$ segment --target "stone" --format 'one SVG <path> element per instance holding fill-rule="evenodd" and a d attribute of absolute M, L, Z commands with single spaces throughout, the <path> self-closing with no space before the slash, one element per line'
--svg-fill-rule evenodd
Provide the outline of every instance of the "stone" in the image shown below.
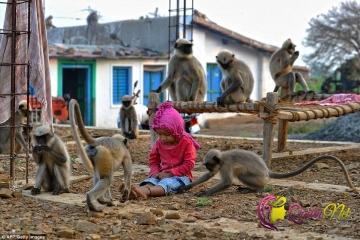
<path fill-rule="evenodd" d="M 169 232 L 177 228 L 172 224 L 165 224 L 161 227 L 163 228 L 165 232 Z"/>
<path fill-rule="evenodd" d="M 12 195 L 16 198 L 18 198 L 16 199 L 22 198 L 22 192 L 16 191 L 14 191 Z"/>
<path fill-rule="evenodd" d="M 80 220 L 76 223 L 75 230 L 83 232 L 90 233 L 88 234 L 100 232 L 102 229 L 99 225 L 92 223 L 88 221 L 82 220 Z"/>
<path fill-rule="evenodd" d="M 206 238 L 206 233 L 198 231 L 197 231 L 195 232 L 194 232 L 193 236 L 197 238 Z"/>
<path fill-rule="evenodd" d="M 89 217 L 103 218 L 105 215 L 105 213 L 103 212 L 89 211 L 87 215 Z"/>
<path fill-rule="evenodd" d="M 155 209 L 150 209 L 150 213 L 151 212 L 157 216 L 161 217 L 162 216 L 164 215 L 164 212 L 162 208 L 158 207 Z"/>
<path fill-rule="evenodd" d="M 324 163 L 315 163 L 315 166 L 319 169 L 329 169 L 329 165 Z"/>
<path fill-rule="evenodd" d="M 166 232 L 165 231 L 163 228 L 159 227 L 154 227 L 156 228 L 152 228 L 145 231 L 148 233 L 162 232 Z"/>
<path fill-rule="evenodd" d="M 56 235 L 60 238 L 64 238 L 71 239 L 75 237 L 75 231 L 74 231 L 70 229 L 64 229 L 59 231 L 58 230 L 58 235 Z"/>
<path fill-rule="evenodd" d="M 171 204 L 169 208 L 171 210 L 179 210 L 181 207 L 182 206 L 178 203 L 174 203 L 176 204 Z"/>
<path fill-rule="evenodd" d="M 121 230 L 122 229 L 116 226 L 112 226 L 111 229 L 114 234 L 116 234 L 120 232 Z"/>
<path fill-rule="evenodd" d="M 186 223 L 193 223 L 197 221 L 197 218 L 193 217 L 190 216 L 190 217 L 185 218 L 184 221 Z"/>
<path fill-rule="evenodd" d="M 102 239 L 100 235 L 96 234 L 89 234 L 89 236 L 90 236 L 92 240 L 101 239 Z"/>
<path fill-rule="evenodd" d="M 179 213 L 180 212 L 172 211 L 170 212 L 168 212 L 165 216 L 166 219 L 180 219 L 181 217 Z"/>
<path fill-rule="evenodd" d="M 13 198 L 12 193 L 13 192 L 9 189 L 5 188 L 1 188 L 0 191 L 0 198 Z"/>
<path fill-rule="evenodd" d="M 156 219 L 154 214 L 150 212 L 147 212 L 140 214 L 137 220 L 137 224 L 140 225 L 154 225 L 156 223 Z"/>
<path fill-rule="evenodd" d="M 348 165 L 346 165 L 347 170 L 350 170 L 348 171 L 355 169 L 359 166 L 359 163 L 352 163 Z"/>

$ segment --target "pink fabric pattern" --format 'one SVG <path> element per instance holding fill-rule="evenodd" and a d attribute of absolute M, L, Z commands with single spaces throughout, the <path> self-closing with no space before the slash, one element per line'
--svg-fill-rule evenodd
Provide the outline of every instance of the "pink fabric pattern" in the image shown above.
<path fill-rule="evenodd" d="M 187 138 L 182 138 L 179 143 L 175 146 L 168 146 L 158 139 L 156 140 L 152 149 L 149 156 L 149 163 L 150 171 L 148 175 L 150 178 L 154 173 L 167 172 L 171 172 L 175 176 L 187 176 L 191 181 L 195 180 L 192 174 L 192 169 L 194 168 L 196 160 L 196 152 L 195 148 L 191 139 Z"/>
<path fill-rule="evenodd" d="M 359 102 L 360 102 L 360 95 L 354 94 L 335 94 L 330 97 L 323 100 L 317 101 L 306 101 L 294 104 L 298 106 L 309 105 L 313 105 L 332 106 L 341 105 L 350 103 Z"/>
<path fill-rule="evenodd" d="M 153 120 L 153 124 L 149 128 L 154 129 L 159 128 L 164 129 L 172 134 L 176 139 L 180 139 L 184 137 L 186 137 L 192 140 L 193 144 L 196 149 L 200 149 L 201 147 L 192 137 L 192 136 L 185 132 L 184 129 L 184 121 L 177 110 L 172 107 L 172 102 L 165 102 L 160 105 L 155 115 Z"/>

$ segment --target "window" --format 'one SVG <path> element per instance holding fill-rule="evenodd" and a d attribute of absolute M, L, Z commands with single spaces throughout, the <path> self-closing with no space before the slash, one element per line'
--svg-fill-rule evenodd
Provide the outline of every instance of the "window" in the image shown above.
<path fill-rule="evenodd" d="M 207 64 L 207 99 L 205 99 L 209 102 L 216 102 L 217 98 L 221 96 L 221 93 L 220 82 L 222 78 L 222 74 L 220 69 L 217 64 Z"/>
<path fill-rule="evenodd" d="M 121 104 L 121 98 L 125 95 L 131 95 L 131 89 L 130 85 L 131 81 L 131 68 L 129 67 L 113 67 L 113 71 L 112 90 L 112 102 L 114 105 Z"/>
<path fill-rule="evenodd" d="M 151 71 L 144 71 L 144 87 L 143 104 L 146 105 L 148 104 L 148 96 L 150 91 L 155 89 L 159 87 L 163 79 L 163 71 L 159 71 L 155 72 Z M 159 94 L 160 102 L 163 102 L 163 93 L 161 93 Z"/>

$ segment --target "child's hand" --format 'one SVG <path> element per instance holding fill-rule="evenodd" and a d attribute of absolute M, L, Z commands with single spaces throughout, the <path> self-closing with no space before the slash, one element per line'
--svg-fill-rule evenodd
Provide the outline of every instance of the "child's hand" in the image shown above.
<path fill-rule="evenodd" d="M 155 178 L 158 179 L 159 177 L 159 173 L 156 173 L 152 175 L 151 178 Z"/>
<path fill-rule="evenodd" d="M 158 179 L 159 177 L 160 181 L 161 179 L 173 177 L 173 174 L 170 172 L 163 172 L 159 173 Z"/>

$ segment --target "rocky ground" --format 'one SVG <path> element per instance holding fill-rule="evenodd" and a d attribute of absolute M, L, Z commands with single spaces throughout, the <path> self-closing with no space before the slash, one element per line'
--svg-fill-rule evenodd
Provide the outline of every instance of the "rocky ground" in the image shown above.
<path fill-rule="evenodd" d="M 27 188 L 24 179 L 25 160 L 17 159 L 15 164 L 16 176 L 13 198 L 6 198 L 7 194 L 1 195 L 0 222 L 0 235 L 8 236 L 12 231 L 16 233 L 38 235 L 39 239 L 46 235 L 47 239 L 63 239 L 67 238 L 82 239 L 285 239 L 360 239 L 360 214 L 358 210 L 360 205 L 360 195 L 341 191 L 337 191 L 326 188 L 327 184 L 346 186 L 341 168 L 335 163 L 323 160 L 324 165 L 318 165 L 289 180 L 311 183 L 324 184 L 324 189 L 313 190 L 298 184 L 281 184 L 273 180 L 262 193 L 241 195 L 236 189 L 241 184 L 237 182 L 226 191 L 204 199 L 192 195 L 196 192 L 205 190 L 218 182 L 216 178 L 194 188 L 188 193 L 144 200 L 132 200 L 119 204 L 120 195 L 117 188 L 123 180 L 120 170 L 111 189 L 116 206 L 107 208 L 101 213 L 88 211 L 82 198 L 87 191 L 92 188 L 92 180 L 83 180 L 72 185 L 73 194 L 68 194 L 68 201 L 63 201 L 67 194 L 49 197 L 57 202 L 39 200 L 21 196 L 20 191 Z M 194 135 L 203 148 L 198 151 L 197 163 L 193 173 L 197 177 L 206 170 L 201 164 L 201 160 L 208 150 L 212 148 L 228 149 L 239 148 L 262 154 L 262 139 L 254 140 L 249 138 L 262 133 L 262 120 L 238 118 L 231 119 L 227 124 L 220 124 L 215 121 L 208 123 L 208 128 L 202 128 L 202 134 L 223 135 L 219 137 L 204 135 Z M 319 148 L 334 147 L 326 154 L 333 154 L 342 159 L 349 169 L 350 177 L 356 186 L 360 186 L 359 170 L 360 148 L 349 148 L 334 142 L 326 144 L 313 141 L 307 142 L 294 142 L 288 141 L 285 153 L 276 153 L 275 142 L 271 170 L 279 172 L 286 172 L 296 169 L 320 154 Z M 285 215 L 285 219 L 275 222 L 280 231 L 267 230 L 259 225 L 259 218 L 257 214 L 257 206 L 260 200 L 268 195 L 283 196 L 288 200 L 284 208 L 288 210 L 291 203 L 298 203 L 307 213 L 315 206 L 322 210 L 330 203 L 345 204 L 345 210 L 351 209 L 347 215 L 338 210 L 333 217 L 319 218 L 306 218 L 301 226 L 289 221 L 288 211 Z M 134 172 L 132 182 L 137 183 L 147 176 L 147 159 L 150 149 L 149 132 L 143 131 L 138 139 L 131 141 L 130 148 L 134 164 L 138 167 Z M 56 127 L 55 130 L 67 144 L 69 151 L 72 156 L 72 175 L 75 177 L 89 174 L 79 161 L 72 137 L 68 127 Z M 0 178 L 4 183 L 8 177 L 9 165 L 3 160 L 0 164 Z M 114 134 L 117 130 L 88 129 L 94 137 Z M 36 165 L 29 163 L 29 186 L 36 171 Z M 71 201 L 80 196 L 80 203 Z M 295 154 L 302 150 L 304 154 Z M 248 138 L 235 138 L 241 136 Z M 339 145 L 342 150 L 338 150 Z"/>

